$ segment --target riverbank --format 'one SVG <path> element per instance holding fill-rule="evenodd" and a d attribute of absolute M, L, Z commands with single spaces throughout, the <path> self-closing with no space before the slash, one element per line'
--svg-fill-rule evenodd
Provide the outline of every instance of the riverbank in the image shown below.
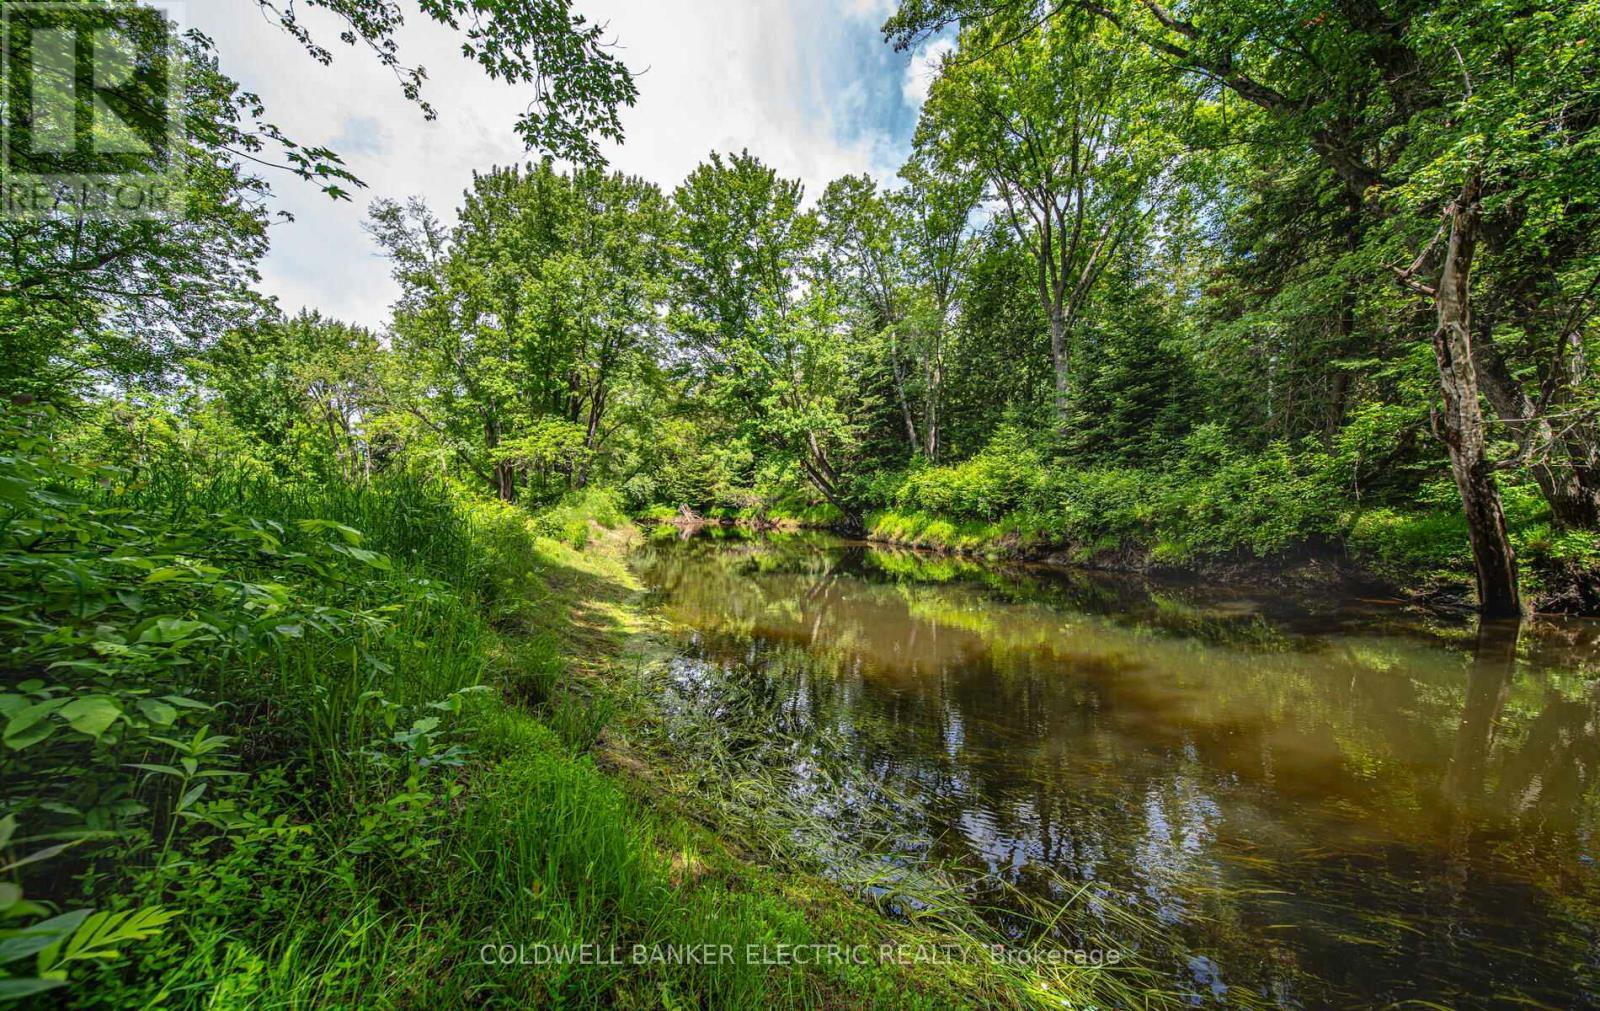
<path fill-rule="evenodd" d="M 887 510 L 868 514 L 866 539 L 879 543 L 971 556 L 1018 560 L 1108 571 L 1190 577 L 1221 582 L 1276 586 L 1304 591 L 1324 589 L 1393 596 L 1441 609 L 1469 611 L 1476 605 L 1468 557 L 1433 554 L 1424 560 L 1413 548 L 1421 529 L 1432 539 L 1438 529 L 1455 527 L 1455 516 L 1422 514 L 1403 517 L 1387 512 L 1357 520 L 1347 535 L 1315 533 L 1285 539 L 1260 551 L 1243 544 L 1192 545 L 1178 552 L 1169 545 L 1103 539 L 1084 543 L 1022 516 L 992 521 L 956 521 L 927 513 Z M 1586 547 L 1572 536 L 1559 552 L 1537 530 L 1524 540 L 1524 597 L 1536 613 L 1600 616 L 1600 571 L 1591 560 L 1600 543 Z"/>
<path fill-rule="evenodd" d="M 178 456 L 130 473 L 64 463 L 49 441 L 8 433 L 10 525 L 0 553 L 0 586 L 18 618 L 0 630 L 8 665 L 0 705 L 4 728 L 0 906 L 39 958 L 0 964 L 0 997 L 33 994 L 53 1007 L 782 1007 L 1017 1008 L 1101 999 L 1107 992 L 1158 1006 L 1165 999 L 1133 965 L 1019 965 L 988 957 L 993 936 L 955 902 L 891 919 L 826 878 L 775 859 L 773 841 L 694 795 L 692 777 L 722 774 L 692 754 L 637 747 L 654 721 L 648 675 L 664 656 L 659 620 L 624 558 L 638 534 L 603 492 L 537 514 L 402 477 L 357 485 L 194 471 Z"/>
<path fill-rule="evenodd" d="M 1246 449 L 1213 425 L 1198 429 L 1156 463 L 1073 460 L 1053 457 L 1022 429 L 1004 425 L 975 455 L 952 463 L 914 462 L 902 468 L 858 474 L 850 496 L 859 524 L 794 488 L 762 497 L 750 491 L 721 493 L 724 501 L 707 505 L 704 516 L 754 526 L 823 526 L 881 542 L 940 551 L 1123 571 L 1179 573 L 1213 579 L 1287 582 L 1301 587 L 1354 583 L 1442 607 L 1472 607 L 1474 572 L 1466 526 L 1453 485 L 1442 475 L 1423 481 L 1394 479 L 1405 471 L 1376 471 L 1360 443 L 1284 445 Z M 1498 477 L 1507 531 L 1519 564 L 1524 600 L 1538 611 L 1600 615 L 1600 531 L 1561 529 L 1537 485 L 1508 473 Z"/>
<path fill-rule="evenodd" d="M 1475 605 L 1473 578 L 1459 517 L 1447 513 L 1370 511 L 1330 526 L 1330 530 L 1271 534 L 1253 542 L 1234 537 L 1180 542 L 1160 539 L 1156 518 L 1147 514 L 1140 528 L 1093 536 L 1064 527 L 1060 520 L 1018 510 L 995 519 L 961 518 L 918 510 L 881 509 L 865 514 L 863 539 L 873 543 L 992 560 L 1010 560 L 1103 571 L 1178 577 L 1306 591 L 1335 591 L 1389 596 L 1448 611 L 1471 611 Z M 1580 533 L 1553 534 L 1545 523 L 1525 520 L 1513 530 L 1523 561 L 1524 596 L 1534 612 L 1600 617 L 1600 537 Z M 756 532 L 813 529 L 842 533 L 839 511 L 826 504 L 798 505 L 782 502 L 766 507 L 709 511 L 707 515 L 664 510 L 645 514 L 639 522 L 666 524 L 685 531 L 722 527 Z"/>

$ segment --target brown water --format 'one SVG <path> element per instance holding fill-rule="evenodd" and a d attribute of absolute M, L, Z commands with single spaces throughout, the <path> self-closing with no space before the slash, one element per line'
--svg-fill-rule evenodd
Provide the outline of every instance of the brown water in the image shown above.
<path fill-rule="evenodd" d="M 637 552 L 634 563 L 683 632 L 675 673 L 685 697 L 753 691 L 772 702 L 775 739 L 802 730 L 827 735 L 854 768 L 814 780 L 816 808 L 845 825 L 852 805 L 903 795 L 903 838 L 891 858 L 952 865 L 997 921 L 1020 935 L 1039 928 L 1008 918 L 1008 886 L 1048 903 L 1090 889 L 1160 925 L 1169 942 L 1143 951 L 1199 1007 L 1235 1004 L 1248 995 L 1282 1007 L 1370 1007 L 1421 999 L 1448 1006 L 1595 1006 L 1600 1000 L 1600 804 L 1600 622 L 1542 621 L 1481 631 L 1380 600 L 1151 583 L 1035 567 L 1006 567 L 896 552 L 813 535 L 752 541 L 658 540 Z M 778 748 L 774 760 L 807 763 L 806 755 Z"/>

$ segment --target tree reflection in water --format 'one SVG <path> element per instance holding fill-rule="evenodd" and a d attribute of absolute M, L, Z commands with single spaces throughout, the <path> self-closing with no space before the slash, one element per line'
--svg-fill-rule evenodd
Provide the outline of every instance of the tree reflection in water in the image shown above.
<path fill-rule="evenodd" d="M 1463 629 L 1363 598 L 1319 599 L 932 558 L 805 536 L 716 544 L 698 540 L 647 546 L 635 560 L 671 618 L 685 629 L 677 698 L 705 718 L 720 719 L 749 760 L 787 767 L 790 790 L 828 826 L 831 860 L 874 859 L 867 849 L 963 868 L 972 895 L 1019 934 L 1036 929 L 1006 885 L 1044 902 L 1085 894 L 1091 900 L 1056 925 L 1071 940 L 1098 910 L 1129 904 L 1171 928 L 1172 950 L 1162 956 L 1204 1003 L 1239 987 L 1290 1007 L 1427 999 L 1479 1007 L 1519 995 L 1562 1007 L 1590 1002 L 1594 979 L 1596 706 L 1600 645 L 1595 623 L 1567 621 Z M 896 820 L 893 831 L 869 828 L 869 807 Z"/>

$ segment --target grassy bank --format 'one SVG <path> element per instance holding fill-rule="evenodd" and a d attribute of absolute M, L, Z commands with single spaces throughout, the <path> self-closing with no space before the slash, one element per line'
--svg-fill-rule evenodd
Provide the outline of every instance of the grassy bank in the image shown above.
<path fill-rule="evenodd" d="M 1402 471 L 1373 471 L 1356 444 L 1273 446 L 1261 451 L 1243 452 L 1205 425 L 1161 466 L 1071 464 L 1050 460 L 1019 433 L 1003 429 L 983 451 L 957 464 L 919 466 L 874 477 L 859 490 L 869 538 L 936 550 L 1009 557 L 1049 557 L 1073 563 L 1130 569 L 1166 568 L 1223 574 L 1291 565 L 1310 556 L 1334 560 L 1339 568 L 1425 596 L 1470 593 L 1473 570 L 1465 522 L 1447 474 L 1416 480 Z M 1594 575 L 1600 568 L 1600 538 L 1594 531 L 1563 531 L 1554 524 L 1536 486 L 1507 474 L 1500 477 L 1508 528 L 1521 566 L 1527 598 L 1549 609 L 1600 612 Z"/>
<path fill-rule="evenodd" d="M 731 845 L 715 806 L 687 799 L 627 744 L 653 717 L 634 679 L 652 648 L 651 618 L 620 555 L 630 534 L 609 497 L 596 493 L 540 515 L 400 477 L 358 486 L 198 474 L 172 458 L 130 472 L 69 465 L 35 420 L 6 431 L 0 516 L 4 667 L 0 816 L 0 998 L 64 1007 L 873 1007 L 1034 1006 L 1114 992 L 1142 1001 L 1140 977 L 1079 968 L 1020 969 L 979 959 L 927 960 L 918 954 L 990 939 L 948 908 L 896 922 L 816 876 L 751 862 L 758 838 Z M 674 962 L 668 946 L 727 945 L 733 957 Z M 806 945 L 867 945 L 867 957 L 820 958 Z M 555 946 L 587 944 L 571 958 L 547 957 Z"/>

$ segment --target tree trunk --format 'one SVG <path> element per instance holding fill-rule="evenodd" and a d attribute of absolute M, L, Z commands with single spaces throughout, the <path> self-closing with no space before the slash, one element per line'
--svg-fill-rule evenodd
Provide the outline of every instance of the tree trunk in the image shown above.
<path fill-rule="evenodd" d="M 898 341 L 892 329 L 890 354 L 892 370 L 897 396 L 902 413 L 909 445 L 914 456 L 921 448 L 921 443 L 906 393 L 904 382 L 904 372 L 898 352 Z"/>
<path fill-rule="evenodd" d="M 1492 468 L 1486 456 L 1484 425 L 1480 409 L 1470 334 L 1470 271 L 1478 237 L 1480 213 L 1480 177 L 1474 171 L 1449 209 L 1448 244 L 1435 291 L 1437 326 L 1433 337 L 1444 405 L 1438 430 L 1449 452 L 1451 468 L 1462 502 L 1474 557 L 1480 614 L 1485 617 L 1521 617 L 1514 556 L 1507 532 Z"/>
<path fill-rule="evenodd" d="M 930 463 L 938 462 L 939 446 L 939 406 L 943 373 L 937 337 L 935 346 L 931 351 L 925 387 L 924 422 L 924 452 Z"/>
<path fill-rule="evenodd" d="M 836 472 L 813 432 L 807 432 L 805 446 L 800 455 L 799 461 L 809 480 L 842 515 L 840 531 L 852 536 L 859 536 L 865 532 L 864 518 L 859 510 L 853 508 L 840 491 Z"/>
<path fill-rule="evenodd" d="M 491 462 L 491 475 L 496 494 L 502 500 L 508 502 L 514 501 L 516 492 L 514 466 L 510 461 Z M 485 443 L 491 457 L 499 442 L 500 431 L 498 422 L 491 416 L 485 423 Z"/>
<path fill-rule="evenodd" d="M 813 485 L 841 514 L 840 531 L 851 536 L 858 536 L 865 533 L 865 525 L 863 515 L 847 503 L 839 492 L 828 471 L 826 459 L 813 460 L 803 456 L 800 461 L 802 468 Z"/>
<path fill-rule="evenodd" d="M 588 470 L 589 465 L 597 448 L 599 430 L 606 404 L 606 395 L 604 387 L 598 387 L 591 395 L 585 437 L 583 445 L 584 454 L 574 467 L 571 478 L 572 486 L 580 489 L 586 487 Z"/>
<path fill-rule="evenodd" d="M 1503 424 L 1528 456 L 1528 468 L 1551 510 L 1553 519 L 1561 530 L 1600 528 L 1600 461 L 1597 457 L 1594 436 L 1582 425 L 1575 425 L 1559 438 L 1548 420 L 1520 387 L 1495 348 L 1486 339 L 1476 350 L 1474 358 L 1478 379 L 1487 398 Z"/>
<path fill-rule="evenodd" d="M 1572 468 L 1575 481 L 1583 494 L 1577 525 L 1591 529 L 1600 528 L 1600 435 L 1592 416 L 1566 427 L 1559 441 Z M 1591 380 L 1581 324 L 1572 328 L 1564 336 L 1565 344 L 1562 363 L 1568 397 L 1588 387 Z"/>
<path fill-rule="evenodd" d="M 496 484 L 496 492 L 499 498 L 506 502 L 514 502 L 516 495 L 515 470 L 513 465 L 509 462 L 501 462 L 494 465 L 494 473 Z"/>
<path fill-rule="evenodd" d="M 1063 310 L 1059 305 L 1050 308 L 1051 351 L 1054 374 L 1054 414 L 1059 434 L 1065 437 L 1069 411 L 1069 364 L 1068 327 Z"/>

